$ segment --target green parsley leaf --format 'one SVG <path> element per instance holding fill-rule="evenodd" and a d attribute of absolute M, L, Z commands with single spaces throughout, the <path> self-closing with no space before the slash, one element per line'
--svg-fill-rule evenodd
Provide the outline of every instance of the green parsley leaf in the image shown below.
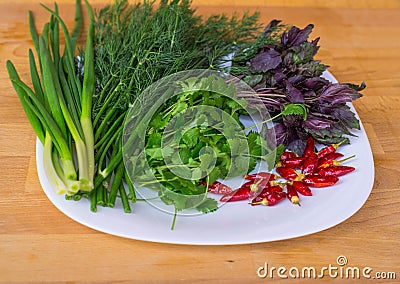
<path fill-rule="evenodd" d="M 192 148 L 196 146 L 198 142 L 199 134 L 199 130 L 196 126 L 196 128 L 192 128 L 185 132 L 182 137 L 183 142 L 190 148 Z"/>
<path fill-rule="evenodd" d="M 173 156 L 174 153 L 176 153 L 175 148 L 172 147 L 172 145 L 167 145 L 162 148 L 162 152 L 164 157 L 169 157 Z"/>
<path fill-rule="evenodd" d="M 156 132 L 151 134 L 148 137 L 147 144 L 147 148 L 159 148 L 161 144 L 161 141 L 162 137 L 161 133 Z"/>
<path fill-rule="evenodd" d="M 261 140 L 259 133 L 252 131 L 248 133 L 247 138 L 250 155 L 255 156 L 261 156 L 262 153 Z"/>
<path fill-rule="evenodd" d="M 210 167 L 211 166 L 215 164 L 216 158 L 211 154 L 203 154 L 199 156 L 199 158 L 201 162 L 200 166 L 201 170 L 206 171 L 208 171 Z"/>
<path fill-rule="evenodd" d="M 163 160 L 162 151 L 163 150 L 159 147 L 155 148 L 148 148 L 145 150 L 147 155 L 151 158 L 157 160 Z"/>
<path fill-rule="evenodd" d="M 163 119 L 162 115 L 159 113 L 157 113 L 151 120 L 149 124 L 149 127 L 151 127 L 158 130 L 158 129 L 162 129 L 167 126 L 169 121 L 169 117 Z"/>
<path fill-rule="evenodd" d="M 172 117 L 173 117 L 179 113 L 187 109 L 188 107 L 187 103 L 183 102 L 178 102 L 174 107 L 172 112 L 171 113 Z"/>
<path fill-rule="evenodd" d="M 237 156 L 233 156 L 231 160 L 231 164 L 229 176 L 230 177 L 242 176 L 248 173 L 249 163 L 249 156 L 239 155 Z"/>
<path fill-rule="evenodd" d="M 205 200 L 198 205 L 196 207 L 197 210 L 202 212 L 204 213 L 208 213 L 216 211 L 218 209 L 218 205 L 217 201 L 211 198 L 206 198 Z"/>
<path fill-rule="evenodd" d="M 194 148 L 190 151 L 189 150 L 190 156 L 191 157 L 194 159 L 198 157 L 199 153 L 204 146 L 206 146 L 205 142 L 201 141 L 199 141 Z"/>
<path fill-rule="evenodd" d="M 214 183 L 217 179 L 221 177 L 221 178 L 225 178 L 223 177 L 222 177 L 221 173 L 222 173 L 220 168 L 216 166 L 217 167 L 214 167 L 212 171 L 208 174 L 208 181 L 210 184 Z"/>
<path fill-rule="evenodd" d="M 280 113 L 283 115 L 300 115 L 303 117 L 303 121 L 307 119 L 307 110 L 304 104 L 287 104 L 286 106 L 285 104 L 283 111 Z"/>
<path fill-rule="evenodd" d="M 201 168 L 195 168 L 192 172 L 192 173 L 191 179 L 194 180 L 200 180 L 202 178 L 203 174 L 203 172 Z"/>

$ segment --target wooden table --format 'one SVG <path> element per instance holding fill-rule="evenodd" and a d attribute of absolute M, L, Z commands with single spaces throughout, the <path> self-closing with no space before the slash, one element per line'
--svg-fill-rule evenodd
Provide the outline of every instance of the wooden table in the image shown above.
<path fill-rule="evenodd" d="M 5 70 L 5 60 L 11 59 L 26 79 L 28 75 L 27 49 L 32 46 L 27 25 L 27 10 L 33 10 L 40 26 L 49 17 L 39 5 L 38 1 L 18 0 L 12 4 L 2 0 L 0 6 L 0 183 L 0 281 L 9 282 L 117 282 L 176 282 L 186 280 L 190 283 L 211 282 L 235 282 L 242 283 L 260 280 L 256 270 L 266 262 L 271 266 L 298 267 L 313 266 L 317 268 L 336 264 L 336 258 L 340 255 L 346 256 L 351 266 L 370 267 L 376 272 L 395 272 L 400 279 L 400 252 L 399 248 L 400 232 L 400 125 L 400 2 L 395 0 L 369 1 L 336 0 L 332 1 L 302 0 L 286 1 L 274 0 L 234 1 L 212 0 L 197 0 L 198 13 L 207 14 L 224 11 L 230 13 L 235 10 L 259 10 L 264 23 L 274 18 L 302 27 L 309 23 L 315 23 L 313 37 L 321 36 L 319 58 L 331 66 L 330 71 L 342 82 L 358 83 L 364 80 L 368 85 L 363 97 L 354 104 L 363 122 L 370 141 L 375 161 L 375 181 L 372 193 L 363 207 L 353 216 L 344 222 L 328 230 L 295 239 L 250 245 L 198 247 L 194 246 L 161 244 L 120 238 L 92 230 L 66 217 L 51 204 L 43 192 L 38 180 L 35 159 L 35 136 L 25 116 Z M 72 22 L 73 0 L 61 0 L 60 5 L 61 13 L 68 23 Z M 389 283 L 395 280 L 381 280 L 382 283 Z M 328 275 L 323 280 L 333 280 Z M 280 279 L 275 272 L 275 281 Z M 91 2 L 98 5 L 102 1 Z"/>

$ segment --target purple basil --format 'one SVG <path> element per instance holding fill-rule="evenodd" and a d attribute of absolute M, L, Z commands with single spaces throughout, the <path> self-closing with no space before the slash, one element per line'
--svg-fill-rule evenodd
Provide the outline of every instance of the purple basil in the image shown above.
<path fill-rule="evenodd" d="M 331 83 L 333 84 L 328 84 L 322 91 L 319 95 L 318 99 L 321 103 L 336 104 L 341 104 L 346 102 L 350 102 L 362 96 L 355 90 L 350 88 L 345 85 L 343 85 L 336 83 Z"/>
<path fill-rule="evenodd" d="M 290 103 L 303 103 L 305 102 L 304 97 L 301 91 L 300 91 L 292 85 L 289 81 L 285 81 L 284 83 L 286 88 L 286 96 Z"/>
<path fill-rule="evenodd" d="M 260 98 L 246 98 L 251 105 L 254 100 L 263 102 L 267 110 L 271 113 L 271 117 L 279 114 L 289 104 L 301 104 L 306 110 L 306 116 L 297 113 L 281 115 L 275 122 L 275 138 L 278 144 L 283 144 L 287 147 L 298 150 L 305 146 L 305 141 L 309 135 L 313 136 L 318 142 L 327 144 L 340 142 L 344 139 L 344 135 L 351 135 L 351 129 L 360 129 L 359 121 L 347 104 L 362 96 L 359 92 L 365 87 L 364 83 L 360 85 L 339 83 L 332 83 L 320 76 L 329 67 L 314 58 L 319 49 L 318 43 L 319 39 L 309 40 L 309 36 L 313 28 L 312 24 L 308 25 L 303 29 L 295 27 L 282 31 L 284 26 L 280 25 L 280 21 L 274 20 L 264 30 L 255 46 L 239 49 L 235 55 L 238 59 L 234 60 L 233 66 L 241 68 L 232 69 L 232 74 L 238 76 L 244 76 L 258 94 Z M 235 70 L 247 70 L 242 73 L 235 73 Z"/>
<path fill-rule="evenodd" d="M 288 32 L 283 33 L 281 40 L 282 44 L 285 48 L 288 48 L 293 46 L 297 46 L 307 41 L 308 38 L 314 26 L 310 23 L 307 27 L 302 30 L 296 27 L 292 27 Z"/>
<path fill-rule="evenodd" d="M 272 49 L 268 50 L 258 54 L 252 59 L 250 61 L 252 67 L 255 72 L 266 72 L 277 67 L 282 61 L 282 59 L 280 53 Z"/>

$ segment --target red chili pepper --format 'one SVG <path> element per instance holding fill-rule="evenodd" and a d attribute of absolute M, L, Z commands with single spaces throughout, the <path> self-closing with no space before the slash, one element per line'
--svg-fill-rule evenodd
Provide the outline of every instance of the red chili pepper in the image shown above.
<path fill-rule="evenodd" d="M 265 191 L 271 193 L 277 192 L 281 192 L 283 191 L 283 187 L 280 185 L 274 185 L 276 186 L 272 186 L 265 188 Z"/>
<path fill-rule="evenodd" d="M 326 177 L 332 177 L 330 176 L 337 177 L 342 176 L 354 171 L 355 169 L 354 167 L 346 166 L 334 166 L 336 167 L 331 167 L 323 168 L 318 171 L 318 175 Z"/>
<path fill-rule="evenodd" d="M 321 168 L 334 167 L 338 166 L 342 163 L 350 159 L 355 157 L 355 155 L 353 155 L 351 156 L 341 160 L 327 160 L 319 165 L 318 167 Z"/>
<path fill-rule="evenodd" d="M 301 181 L 294 181 L 293 180 L 292 185 L 298 193 L 299 193 L 305 196 L 312 196 L 312 192 L 310 188 L 304 183 Z M 290 185 L 289 183 L 288 185 Z"/>
<path fill-rule="evenodd" d="M 249 198 L 251 193 L 250 192 L 250 188 L 246 188 L 240 187 L 240 188 L 230 194 L 225 195 L 221 197 L 220 201 L 223 202 L 231 202 L 245 200 Z"/>
<path fill-rule="evenodd" d="M 303 176 L 302 174 L 298 173 L 295 169 L 288 167 L 277 167 L 276 170 L 278 174 L 287 180 L 293 181 L 296 180 L 300 180 Z"/>
<path fill-rule="evenodd" d="M 318 158 L 320 158 L 324 157 L 329 154 L 335 152 L 340 145 L 344 142 L 346 141 L 344 140 L 336 144 L 332 144 L 327 146 L 320 150 L 317 154 Z"/>
<path fill-rule="evenodd" d="M 315 154 L 315 142 L 312 136 L 310 136 L 307 140 L 306 146 L 302 156 L 304 158 L 306 158 L 310 156 Z"/>
<path fill-rule="evenodd" d="M 284 167 L 296 168 L 300 168 L 305 159 L 306 158 L 300 157 L 295 157 L 291 158 L 288 158 L 283 161 L 279 162 L 278 162 L 277 166 L 279 167 L 283 166 Z"/>
<path fill-rule="evenodd" d="M 250 203 L 252 206 L 257 205 L 272 206 L 276 204 L 282 200 L 286 197 L 286 193 L 284 192 L 276 192 L 272 193 L 263 198 L 262 198 L 258 196 L 251 201 L 253 202 Z"/>
<path fill-rule="evenodd" d="M 334 176 L 327 176 L 313 175 L 309 175 L 311 176 L 306 176 L 302 181 L 307 185 L 311 187 L 327 187 L 333 185 L 339 181 L 339 178 Z"/>
<path fill-rule="evenodd" d="M 208 192 L 216 194 L 221 194 L 225 195 L 233 192 L 232 188 L 220 182 L 216 181 L 214 183 L 208 186 L 208 191 Z M 207 185 L 206 181 L 201 181 L 200 184 L 202 184 L 205 186 L 207 186 Z"/>
<path fill-rule="evenodd" d="M 250 180 L 245 183 L 240 187 L 245 188 L 246 188 L 252 191 L 252 192 L 256 192 L 260 190 L 258 189 L 262 189 L 271 185 L 270 182 L 276 179 L 276 175 L 271 174 L 269 178 L 267 179 L 258 179 Z"/>
<path fill-rule="evenodd" d="M 263 189 L 269 186 L 270 185 L 270 181 L 267 179 L 263 180 L 259 179 L 261 180 L 256 181 L 252 184 L 250 185 L 250 189 L 252 193 L 258 192 Z"/>
<path fill-rule="evenodd" d="M 284 161 L 289 158 L 294 158 L 299 156 L 296 153 L 287 151 L 283 153 L 280 158 L 280 161 Z"/>
<path fill-rule="evenodd" d="M 307 157 L 303 164 L 301 169 L 303 174 L 308 175 L 314 174 L 317 168 L 318 164 L 318 159 L 316 155 L 317 154 L 312 153 L 311 155 Z"/>
<path fill-rule="evenodd" d="M 254 184 L 255 181 L 258 181 L 256 180 L 251 180 L 246 182 L 240 187 L 245 188 L 251 189 L 250 188 L 250 187 L 253 183 Z"/>
<path fill-rule="evenodd" d="M 338 160 L 336 159 L 340 158 L 344 156 L 342 153 L 338 152 L 335 152 L 328 154 L 325 156 L 319 159 L 318 166 L 319 168 L 320 166 L 320 165 L 327 161 L 332 160 Z"/>
<path fill-rule="evenodd" d="M 287 188 L 286 186 L 287 192 L 287 198 L 294 204 L 296 204 L 300 206 L 298 193 L 297 192 L 294 186 L 290 184 L 287 184 Z"/>
<path fill-rule="evenodd" d="M 244 178 L 248 180 L 252 181 L 256 180 L 261 179 L 275 180 L 276 179 L 276 175 L 272 174 L 273 173 L 263 172 L 253 174 L 247 175 L 246 174 Z"/>
<path fill-rule="evenodd" d="M 260 193 L 258 195 L 268 194 L 274 192 L 278 192 L 283 191 L 283 186 L 281 182 L 271 181 L 264 180 L 259 183 L 256 183 L 250 186 L 251 195 L 252 194 L 256 193 Z"/>
<path fill-rule="evenodd" d="M 253 198 L 252 202 L 259 202 L 261 201 L 268 196 L 275 193 L 282 192 L 283 192 L 283 188 L 284 187 L 276 185 L 278 186 L 273 186 L 264 188 L 260 194 L 259 194 L 254 198 Z"/>
<path fill-rule="evenodd" d="M 282 192 L 283 191 L 283 187 L 279 185 L 277 185 L 273 186 L 265 187 L 262 191 L 258 196 L 258 197 L 262 197 L 263 198 L 270 194 L 278 192 Z"/>

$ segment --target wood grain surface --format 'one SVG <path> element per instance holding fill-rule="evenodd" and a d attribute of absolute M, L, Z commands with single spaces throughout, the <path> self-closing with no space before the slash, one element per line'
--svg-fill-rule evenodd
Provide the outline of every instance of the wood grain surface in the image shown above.
<path fill-rule="evenodd" d="M 398 282 L 400 277 L 400 153 L 400 2 L 395 0 L 372 1 L 274 0 L 194 1 L 198 13 L 205 15 L 222 12 L 230 14 L 234 11 L 259 10 L 262 22 L 266 23 L 275 18 L 302 27 L 310 23 L 316 24 L 312 37 L 321 37 L 319 57 L 339 81 L 358 83 L 364 81 L 368 84 L 363 97 L 353 103 L 367 131 L 375 162 L 375 181 L 371 195 L 363 207 L 348 220 L 328 230 L 295 239 L 250 245 L 198 247 L 194 246 L 161 244 L 120 238 L 92 230 L 70 219 L 53 206 L 42 191 L 37 175 L 35 160 L 35 136 L 23 112 L 17 97 L 9 81 L 5 66 L 6 59 L 11 59 L 22 73 L 22 78 L 28 78 L 27 50 L 32 46 L 29 35 L 27 16 L 28 10 L 33 10 L 39 26 L 48 20 L 48 14 L 39 6 L 38 1 L 19 0 L 11 2 L 1 0 L 0 5 L 0 233 L 0 281 L 7 283 L 55 282 L 66 283 L 86 282 L 117 283 L 163 282 L 214 283 L 242 283 L 268 281 L 281 281 L 309 283 L 310 279 L 282 279 L 278 277 L 261 279 L 257 275 L 257 269 L 266 262 L 271 266 L 298 267 L 313 266 L 317 268 L 336 264 L 336 258 L 340 255 L 346 256 L 350 266 L 372 267 L 371 276 L 375 276 L 375 272 L 396 272 Z M 73 0 L 58 1 L 62 16 L 70 26 L 73 20 Z M 394 283 L 396 280 L 374 279 L 374 283 Z M 343 279 L 324 276 L 323 281 L 343 281 Z M 105 1 L 97 0 L 92 2 L 97 8 Z"/>

